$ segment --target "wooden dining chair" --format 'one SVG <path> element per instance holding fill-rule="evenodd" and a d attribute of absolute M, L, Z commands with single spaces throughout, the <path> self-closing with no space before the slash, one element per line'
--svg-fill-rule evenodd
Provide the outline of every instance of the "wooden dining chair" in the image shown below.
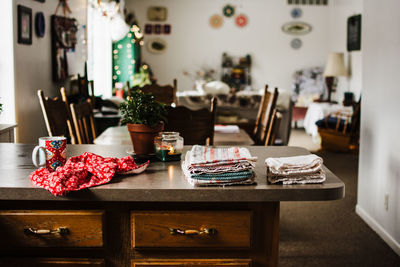
<path fill-rule="evenodd" d="M 256 120 L 257 128 L 254 129 L 254 134 L 253 138 L 256 145 L 264 145 L 267 137 L 268 130 L 270 129 L 273 118 L 273 113 L 276 107 L 277 100 L 279 93 L 277 88 L 275 88 L 273 93 L 268 92 L 266 87 L 263 99 L 260 104 L 261 106 L 259 110 L 260 115 L 258 119 L 258 124 Z"/>
<path fill-rule="evenodd" d="M 74 124 L 78 142 L 78 144 L 92 144 L 95 138 L 97 137 L 96 132 L 96 127 L 94 118 L 93 109 L 90 99 L 89 98 L 86 102 L 82 102 L 77 104 L 72 103 L 70 106 L 71 111 Z"/>
<path fill-rule="evenodd" d="M 174 103 L 176 107 L 178 105 L 177 100 L 176 91 L 177 93 L 177 81 L 175 78 L 173 81 L 173 85 L 166 85 L 162 86 L 157 84 L 158 83 L 154 83 L 150 85 L 146 85 L 143 87 L 133 87 L 128 90 L 129 94 L 131 89 L 132 90 L 141 90 L 145 93 L 152 93 L 157 101 L 163 103 L 164 103 L 168 106 L 170 106 Z"/>
<path fill-rule="evenodd" d="M 271 94 L 272 93 L 268 92 L 268 85 L 265 85 L 264 92 L 264 93 L 261 99 L 260 104 L 253 131 L 252 135 L 254 140 L 256 141 L 260 139 L 261 132 L 262 128 L 262 122 L 264 121 L 269 100 L 270 100 Z"/>
<path fill-rule="evenodd" d="M 323 119 L 317 122 L 318 128 L 318 132 L 321 138 L 321 150 L 329 150 L 337 152 L 347 152 L 351 150 L 357 151 L 359 147 L 360 112 L 361 102 L 361 97 L 359 102 L 354 105 L 352 115 L 340 112 L 337 112 L 333 114 L 330 114 Z"/>
<path fill-rule="evenodd" d="M 42 90 L 38 90 L 37 93 L 42 111 L 46 126 L 47 131 L 49 136 L 64 136 L 68 138 L 71 144 L 76 144 L 76 139 L 75 132 L 73 128 L 73 124 L 66 105 L 60 98 L 56 97 L 55 98 L 45 97 Z"/>
<path fill-rule="evenodd" d="M 165 125 L 164 130 L 167 131 L 174 131 L 179 132 L 184 139 L 184 145 L 193 145 L 197 144 L 202 145 L 213 145 L 214 141 L 214 126 L 216 113 L 217 99 L 212 97 L 211 103 L 210 110 L 205 108 L 198 110 L 192 110 L 184 106 L 170 107 L 172 106 L 167 107 L 168 114 L 167 117 L 168 120 Z"/>
<path fill-rule="evenodd" d="M 275 144 L 276 137 L 278 133 L 282 118 L 282 114 L 275 108 L 272 114 L 272 118 L 267 132 L 265 142 L 265 146 L 271 146 Z"/>
<path fill-rule="evenodd" d="M 66 89 L 63 87 L 61 87 L 60 90 L 61 97 L 63 102 L 64 102 L 70 119 L 73 124 L 72 114 L 70 108 L 70 104 L 68 100 L 67 94 L 66 93 Z M 73 127 L 74 129 L 74 126 Z"/>

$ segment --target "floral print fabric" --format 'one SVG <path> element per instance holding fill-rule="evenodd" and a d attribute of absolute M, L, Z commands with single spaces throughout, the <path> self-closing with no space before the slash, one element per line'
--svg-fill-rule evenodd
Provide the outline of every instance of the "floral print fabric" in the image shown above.
<path fill-rule="evenodd" d="M 148 167 L 149 161 L 143 164 L 138 166 L 131 156 L 120 158 L 105 158 L 95 154 L 86 152 L 79 156 L 72 157 L 68 159 L 64 166 L 58 167 L 55 172 L 50 172 L 45 168 L 40 168 L 30 174 L 30 179 L 32 183 L 49 191 L 56 196 L 65 194 L 70 191 L 75 191 L 86 188 L 107 183 L 117 174 L 130 174 L 143 172 Z"/>

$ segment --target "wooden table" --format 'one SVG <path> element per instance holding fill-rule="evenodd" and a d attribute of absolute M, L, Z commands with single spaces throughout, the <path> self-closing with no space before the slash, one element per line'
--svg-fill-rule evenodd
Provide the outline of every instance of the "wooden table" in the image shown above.
<path fill-rule="evenodd" d="M 100 145 L 127 145 L 131 144 L 129 133 L 125 126 L 118 126 L 114 127 L 110 127 L 108 128 L 94 140 L 94 143 Z M 214 132 L 214 145 L 219 146 L 217 145 L 238 146 L 244 146 L 253 145 L 254 143 L 250 136 L 246 132 L 245 130 L 241 129 L 239 133 L 228 133 Z"/>
<path fill-rule="evenodd" d="M 95 112 L 94 115 L 94 117 L 96 125 L 97 134 L 99 134 L 103 133 L 106 129 L 110 127 L 119 125 L 120 123 L 121 118 L 121 114 L 104 114 L 100 112 Z"/>
<path fill-rule="evenodd" d="M 17 124 L 0 124 L 0 142 L 6 142 L 13 143 L 14 141 L 14 135 L 15 129 L 17 126 Z"/>
<path fill-rule="evenodd" d="M 191 266 L 258 266 L 278 266 L 279 212 L 280 201 L 303 201 L 336 200 L 344 197 L 344 183 L 326 168 L 327 179 L 323 184 L 305 185 L 272 185 L 267 183 L 264 162 L 265 157 L 290 156 L 308 154 L 306 149 L 295 147 L 270 147 L 256 146 L 248 147 L 252 155 L 259 157 L 255 169 L 257 185 L 196 188 L 191 186 L 185 179 L 179 162 L 152 162 L 144 174 L 128 176 L 117 176 L 108 184 L 70 193 L 62 197 L 55 197 L 45 190 L 31 185 L 28 176 L 34 169 L 30 156 L 35 145 L 15 144 L 0 144 L 0 266 L 33 266 L 36 262 L 40 266 L 49 262 L 56 266 L 71 262 L 79 263 L 85 266 L 176 266 L 185 263 Z M 68 156 L 79 155 L 86 151 L 109 157 L 123 157 L 131 146 L 68 145 Z M 171 228 L 182 230 L 193 235 L 170 234 Z M 37 234 L 32 234 L 36 230 L 42 230 Z M 54 230 L 46 235 L 46 230 Z M 186 152 L 191 147 L 185 147 Z"/>

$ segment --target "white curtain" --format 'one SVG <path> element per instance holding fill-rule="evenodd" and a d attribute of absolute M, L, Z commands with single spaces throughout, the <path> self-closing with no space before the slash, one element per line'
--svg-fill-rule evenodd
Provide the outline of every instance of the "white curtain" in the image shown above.
<path fill-rule="evenodd" d="M 129 26 L 125 22 L 121 11 L 124 7 L 124 0 L 119 1 L 120 8 L 118 9 L 118 4 L 115 2 L 101 2 L 101 7 L 99 7 L 97 0 L 89 0 L 88 3 L 88 79 L 94 81 L 94 88 L 96 97 L 101 95 L 104 98 L 110 98 L 112 95 L 112 42 L 123 38 L 129 32 Z"/>
<path fill-rule="evenodd" d="M 94 88 L 96 97 L 101 95 L 104 98 L 110 98 L 112 95 L 112 43 L 109 19 L 103 15 L 99 9 L 95 8 L 89 3 L 88 8 L 88 79 L 94 81 Z"/>

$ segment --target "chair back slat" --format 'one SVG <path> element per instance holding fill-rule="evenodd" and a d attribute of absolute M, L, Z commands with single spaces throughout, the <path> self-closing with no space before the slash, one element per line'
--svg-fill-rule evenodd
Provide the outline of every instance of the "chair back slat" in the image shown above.
<path fill-rule="evenodd" d="M 66 110 L 67 110 L 69 120 L 67 122 L 69 130 L 70 128 L 71 142 L 73 144 L 77 144 L 75 129 L 75 127 L 73 123 L 73 120 L 71 112 L 70 107 L 66 93 L 66 91 L 64 87 L 61 87 L 60 90 L 61 97 L 63 102 L 64 102 Z"/>
<path fill-rule="evenodd" d="M 196 144 L 203 145 L 213 145 L 214 139 L 214 128 L 216 109 L 217 101 L 214 97 L 211 101 L 211 105 L 210 110 L 206 109 L 206 108 L 198 110 L 192 110 L 188 108 L 183 106 L 171 107 L 167 107 L 168 114 L 167 118 L 168 120 L 164 128 L 166 132 L 167 131 L 175 131 L 179 132 L 184 139 L 185 145 L 192 145 Z"/>
<path fill-rule="evenodd" d="M 266 85 L 264 91 L 264 93 L 260 102 L 260 105 L 258 111 L 257 117 L 255 122 L 255 126 L 253 131 L 253 135 L 254 137 L 259 136 L 262 128 L 262 121 L 264 121 L 266 111 L 269 100 L 271 96 L 271 94 L 272 93 L 268 92 L 268 85 Z"/>
<path fill-rule="evenodd" d="M 74 123 L 78 141 L 79 144 L 92 144 L 94 140 L 97 136 L 96 131 L 96 127 L 94 119 L 93 108 L 90 99 L 88 99 L 87 102 L 83 102 L 76 104 L 70 104 L 71 111 Z"/>
<path fill-rule="evenodd" d="M 265 142 L 265 146 L 269 146 L 274 145 L 276 137 L 279 131 L 280 124 L 282 119 L 282 114 L 275 108 L 272 115 L 272 119 L 268 130 L 267 133 Z"/>

